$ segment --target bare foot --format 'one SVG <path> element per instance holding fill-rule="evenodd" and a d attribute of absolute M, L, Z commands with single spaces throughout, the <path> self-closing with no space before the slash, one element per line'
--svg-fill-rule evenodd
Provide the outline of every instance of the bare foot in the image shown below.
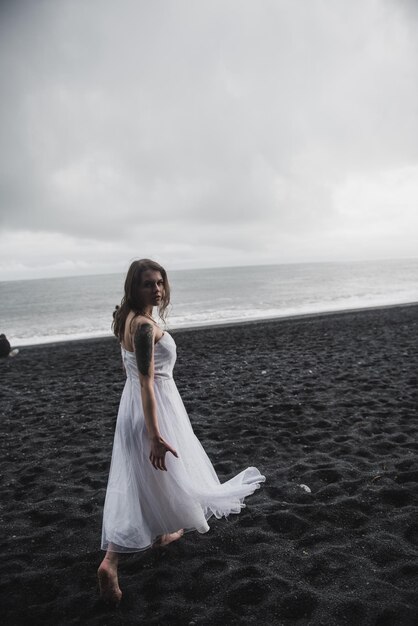
<path fill-rule="evenodd" d="M 122 592 L 119 586 L 118 581 L 117 570 L 110 565 L 108 561 L 105 558 L 99 567 L 97 572 L 101 599 L 107 604 L 118 606 L 122 597 Z"/>
<path fill-rule="evenodd" d="M 184 531 L 185 530 L 181 529 L 173 533 L 161 535 L 152 545 L 153 548 L 156 548 L 165 546 L 172 542 L 177 540 L 181 538 L 184 534 Z"/>

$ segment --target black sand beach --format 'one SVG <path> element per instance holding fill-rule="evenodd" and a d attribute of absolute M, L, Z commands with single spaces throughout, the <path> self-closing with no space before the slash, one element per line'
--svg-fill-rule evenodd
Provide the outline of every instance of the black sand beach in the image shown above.
<path fill-rule="evenodd" d="M 22 349 L 18 357 L 0 360 L 1 464 L 1 540 L 0 584 L 2 624 L 54 625 L 231 624 L 416 626 L 418 622 L 418 466 L 417 351 L 418 305 L 172 333 L 179 349 L 175 377 L 194 428 L 222 480 L 253 464 L 268 478 L 265 484 L 251 497 L 240 515 L 210 522 L 211 531 L 204 536 L 193 532 L 166 548 L 122 557 L 119 576 L 124 597 L 119 609 L 107 610 L 98 600 L 96 571 L 103 555 L 100 549 L 101 519 L 117 409 L 124 381 L 117 340 L 103 339 Z M 310 494 L 299 485 L 308 485 Z"/>

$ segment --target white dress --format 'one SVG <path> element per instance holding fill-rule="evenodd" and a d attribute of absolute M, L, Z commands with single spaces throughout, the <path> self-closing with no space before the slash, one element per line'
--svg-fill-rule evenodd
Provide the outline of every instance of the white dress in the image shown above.
<path fill-rule="evenodd" d="M 179 458 L 175 458 L 170 452 L 166 454 L 166 471 L 156 470 L 149 461 L 150 445 L 145 423 L 135 354 L 122 348 L 122 356 L 127 376 L 118 411 L 110 471 L 104 507 L 101 548 L 119 552 L 137 552 L 150 547 L 158 536 L 182 529 L 186 531 L 193 530 L 204 533 L 210 530 L 207 521 L 214 514 L 217 518 L 240 512 L 245 497 L 253 493 L 266 478 L 254 467 L 249 467 L 225 483 L 221 484 L 213 467 L 201 444 L 195 435 L 185 408 L 173 378 L 172 373 L 176 358 L 176 344 L 171 335 L 166 331 L 154 347 L 154 385 L 159 429 L 162 437 L 177 451 Z"/>

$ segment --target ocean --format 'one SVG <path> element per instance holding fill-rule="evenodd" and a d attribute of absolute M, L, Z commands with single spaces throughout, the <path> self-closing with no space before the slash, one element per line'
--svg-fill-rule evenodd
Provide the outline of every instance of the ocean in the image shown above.
<path fill-rule="evenodd" d="M 166 328 L 177 328 L 323 312 L 405 303 L 418 302 L 418 259 L 364 262 L 291 264 L 169 271 L 172 299 Z M 0 282 L 0 332 L 5 333 L 13 346 L 18 346 L 111 335 L 112 311 L 123 295 L 124 274 L 108 274 Z"/>

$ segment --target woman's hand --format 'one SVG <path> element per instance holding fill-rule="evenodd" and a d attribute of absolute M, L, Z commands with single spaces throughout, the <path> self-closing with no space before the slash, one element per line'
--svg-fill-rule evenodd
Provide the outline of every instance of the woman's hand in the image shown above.
<path fill-rule="evenodd" d="M 155 469 L 159 469 L 164 471 L 168 471 L 165 464 L 165 456 L 167 452 L 172 453 L 178 459 L 178 455 L 175 449 L 170 446 L 163 438 L 159 436 L 160 437 L 153 437 L 151 443 L 151 451 L 149 457 L 150 460 Z"/>

